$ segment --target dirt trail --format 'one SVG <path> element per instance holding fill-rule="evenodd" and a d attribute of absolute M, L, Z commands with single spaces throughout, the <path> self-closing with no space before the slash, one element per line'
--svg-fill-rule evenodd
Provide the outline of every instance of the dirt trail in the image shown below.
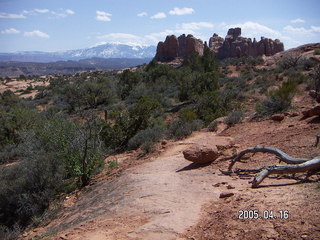
<path fill-rule="evenodd" d="M 150 161 L 127 170 L 119 177 L 111 181 L 100 182 L 88 188 L 87 192 L 83 193 L 75 205 L 64 211 L 64 215 L 52 222 L 46 229 L 47 234 L 59 232 L 54 239 L 154 239 L 178 239 L 181 233 L 191 226 L 196 224 L 201 215 L 201 207 L 214 199 L 219 199 L 220 189 L 213 186 L 216 182 L 231 181 L 229 176 L 218 176 L 219 173 L 205 168 L 185 169 L 190 163 L 183 158 L 182 151 L 194 143 L 198 143 L 222 145 L 229 145 L 232 138 L 215 136 L 212 132 L 200 132 L 181 142 L 175 143 L 167 147 L 164 152 Z"/>
<path fill-rule="evenodd" d="M 238 145 L 238 151 L 258 144 L 279 148 L 292 156 L 307 157 L 319 155 L 319 149 L 314 146 L 314 136 L 320 132 L 319 120 L 315 119 L 302 120 L 298 117 L 288 117 L 280 123 L 268 120 L 260 122 L 244 122 L 226 130 L 218 136 L 209 132 L 198 132 L 181 142 L 169 143 L 159 155 L 150 159 L 146 162 L 133 166 L 122 172 L 120 176 L 111 180 L 105 179 L 99 179 L 80 194 L 77 201 L 63 211 L 60 216 L 43 229 L 36 229 L 29 235 L 25 235 L 26 240 L 35 235 L 48 237 L 43 239 L 60 239 L 77 240 L 88 239 L 133 240 L 144 239 L 148 240 L 195 239 L 235 239 L 239 240 L 270 239 L 284 240 L 295 239 L 320 239 L 320 208 L 319 204 L 320 196 L 315 184 L 298 184 L 297 180 L 282 176 L 276 176 L 265 179 L 260 189 L 252 189 L 248 181 L 252 180 L 253 176 L 242 177 L 221 175 L 218 169 L 226 169 L 229 162 L 225 161 L 215 161 L 209 166 L 197 168 L 191 168 L 190 163 L 183 158 L 182 151 L 195 143 L 229 146 L 231 141 Z M 261 213 L 265 210 L 279 214 L 279 210 L 287 210 L 290 215 L 289 219 L 277 219 L 239 220 L 239 212 L 243 210 L 257 210 Z M 257 154 L 236 164 L 235 168 L 257 168 L 265 165 L 278 164 L 277 157 L 261 154 Z M 219 198 L 220 192 L 233 192 L 234 196 L 223 199 Z M 230 156 L 232 149 L 228 149 L 225 153 Z"/>

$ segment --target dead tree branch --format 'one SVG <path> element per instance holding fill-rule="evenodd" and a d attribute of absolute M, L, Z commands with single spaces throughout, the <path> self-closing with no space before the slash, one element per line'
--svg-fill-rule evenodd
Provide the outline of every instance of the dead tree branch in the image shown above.
<path fill-rule="evenodd" d="M 258 186 L 266 177 L 272 174 L 280 174 L 297 173 L 310 171 L 315 172 L 311 170 L 320 170 L 320 157 L 317 157 L 313 159 L 300 164 L 294 165 L 277 165 L 267 166 L 265 167 L 257 174 L 252 182 L 252 187 L 254 188 Z"/>
<path fill-rule="evenodd" d="M 270 153 L 275 155 L 282 161 L 290 165 L 276 165 L 266 166 L 259 169 L 251 169 L 237 170 L 233 173 L 239 173 L 240 171 L 247 172 L 252 172 L 250 173 L 258 172 L 254 178 L 252 182 L 252 188 L 258 187 L 258 186 L 266 177 L 272 174 L 286 174 L 290 173 L 292 174 L 304 172 L 308 172 L 306 178 L 307 178 L 320 170 L 320 156 L 312 159 L 308 158 L 296 158 L 292 157 L 280 150 L 275 148 L 270 147 L 256 146 L 256 147 L 243 150 L 232 160 L 228 168 L 228 171 L 221 171 L 222 173 L 230 175 L 232 172 L 232 168 L 236 162 L 240 160 L 245 154 L 250 153 L 255 153 L 259 152 L 264 153 Z"/>
<path fill-rule="evenodd" d="M 264 153 L 270 153 L 275 155 L 282 161 L 288 164 L 298 164 L 303 163 L 312 159 L 302 158 L 296 158 L 292 157 L 280 150 L 275 148 L 270 147 L 256 146 L 257 147 L 247 149 L 240 152 L 231 162 L 228 168 L 228 171 L 231 171 L 234 164 L 242 158 L 245 154 L 250 153 L 255 153 L 259 152 Z"/>

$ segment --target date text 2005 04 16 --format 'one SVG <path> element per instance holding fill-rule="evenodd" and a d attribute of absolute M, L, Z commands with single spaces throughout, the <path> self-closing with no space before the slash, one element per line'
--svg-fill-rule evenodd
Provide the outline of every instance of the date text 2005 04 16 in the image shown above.
<path fill-rule="evenodd" d="M 276 210 L 278 211 L 270 210 L 265 210 L 260 212 L 259 210 L 239 210 L 238 213 L 238 219 L 246 220 L 246 219 L 250 220 L 251 219 L 288 219 L 289 217 L 289 211 L 287 210 Z"/>

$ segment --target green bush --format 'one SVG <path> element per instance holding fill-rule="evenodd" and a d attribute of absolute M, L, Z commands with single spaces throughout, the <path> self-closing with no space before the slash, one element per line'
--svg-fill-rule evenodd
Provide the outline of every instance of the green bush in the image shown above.
<path fill-rule="evenodd" d="M 158 101 L 152 99 L 146 96 L 142 96 L 137 103 L 133 105 L 128 109 L 115 113 L 115 124 L 106 123 L 102 130 L 101 135 L 104 141 L 106 146 L 108 146 L 110 151 L 114 151 L 119 152 L 124 151 L 128 147 L 128 143 L 130 139 L 134 137 L 138 132 L 145 129 L 149 127 L 153 120 L 157 117 L 162 113 L 162 108 Z"/>
<path fill-rule="evenodd" d="M 297 90 L 297 85 L 295 79 L 290 79 L 287 81 L 282 83 L 282 84 L 279 89 L 271 91 L 267 93 L 267 98 L 261 102 L 256 105 L 256 111 L 261 115 L 268 115 L 273 114 L 278 112 L 282 112 L 286 110 L 291 106 L 291 102 L 293 97 Z"/>
<path fill-rule="evenodd" d="M 1 167 L 0 170 L 0 213 L 0 224 L 10 227 L 16 224 L 23 226 L 25 226 L 30 223 L 31 219 L 35 216 L 39 216 L 49 205 L 49 203 L 59 191 L 63 183 L 63 178 L 64 174 L 63 167 L 58 159 L 54 159 L 45 152 L 38 152 L 36 158 L 30 159 L 28 158 L 10 167 Z"/>
<path fill-rule="evenodd" d="M 212 132 L 213 132 L 217 131 L 218 127 L 218 122 L 215 120 L 213 120 L 208 126 L 208 130 Z"/>
<path fill-rule="evenodd" d="M 164 134 L 164 130 L 163 126 L 155 125 L 157 126 L 155 126 L 151 128 L 150 127 L 140 131 L 133 137 L 129 140 L 128 147 L 130 149 L 136 149 L 140 147 L 144 150 L 148 150 L 145 152 L 150 152 L 154 144 L 163 138 Z"/>
<path fill-rule="evenodd" d="M 192 128 L 191 123 L 184 122 L 181 120 L 174 120 L 170 125 L 168 131 L 168 136 L 171 138 L 178 139 L 182 139 L 192 134 Z"/>
<path fill-rule="evenodd" d="M 197 120 L 193 120 L 191 123 L 191 130 L 193 131 L 197 131 L 201 130 L 204 126 L 204 122 L 200 119 L 195 119 Z"/>
<path fill-rule="evenodd" d="M 197 119 L 197 114 L 190 109 L 188 108 L 184 108 L 182 109 L 178 112 L 179 116 L 180 119 L 185 122 L 191 122 Z"/>
<path fill-rule="evenodd" d="M 229 127 L 241 122 L 243 120 L 244 116 L 244 111 L 242 110 L 235 110 L 231 112 L 230 112 L 225 119 L 225 122 Z"/>
<path fill-rule="evenodd" d="M 315 51 L 314 49 L 314 55 L 320 55 L 320 49 L 316 49 Z"/>

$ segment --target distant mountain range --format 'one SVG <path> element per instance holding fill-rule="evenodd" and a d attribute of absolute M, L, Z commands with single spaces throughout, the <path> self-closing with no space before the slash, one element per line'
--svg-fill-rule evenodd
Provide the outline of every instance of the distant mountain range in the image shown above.
<path fill-rule="evenodd" d="M 43 75 L 60 73 L 63 74 L 72 74 L 83 71 L 104 71 L 120 69 L 142 65 L 150 62 L 155 55 L 156 50 L 156 46 L 132 46 L 121 44 L 105 44 L 89 48 L 56 52 L 44 52 L 34 51 L 10 53 L 0 53 L 0 77 L 17 77 L 21 75 Z"/>
<path fill-rule="evenodd" d="M 0 61 L 0 77 L 18 77 L 21 75 L 29 76 L 34 75 L 62 74 L 74 74 L 78 72 L 87 71 L 107 71 L 127 68 L 145 64 L 149 63 L 151 60 L 151 58 L 107 58 L 109 59 L 101 58 L 91 58 L 89 59 L 83 59 L 76 61 L 70 60 L 66 61 L 46 62 L 48 63 L 40 62 L 29 62 L 7 61 Z"/>
<path fill-rule="evenodd" d="M 133 46 L 121 44 L 111 44 L 107 44 L 99 45 L 98 46 L 82 49 L 64 51 L 56 52 L 45 52 L 33 51 L 10 53 L 0 53 L 0 61 L 7 61 L 30 62 L 38 62 L 45 63 L 59 61 L 78 60 L 82 59 L 95 58 L 140 58 L 138 59 L 147 58 L 154 58 L 156 51 L 156 46 Z"/>

